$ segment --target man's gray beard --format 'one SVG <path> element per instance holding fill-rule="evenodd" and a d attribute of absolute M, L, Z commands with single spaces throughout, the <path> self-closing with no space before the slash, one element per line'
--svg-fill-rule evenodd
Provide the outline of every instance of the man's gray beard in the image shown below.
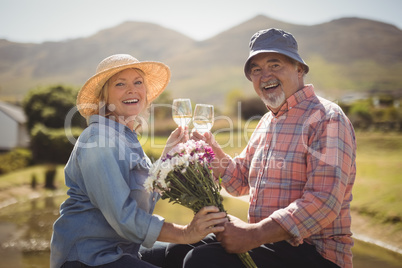
<path fill-rule="evenodd" d="M 273 108 L 275 109 L 279 107 L 283 104 L 286 99 L 286 97 L 284 91 L 282 90 L 279 95 L 274 94 L 276 93 L 269 94 L 268 97 L 263 99 L 264 104 L 271 108 Z M 276 96 L 273 96 L 273 95 L 277 95 Z M 272 96 L 271 98 L 271 94 Z"/>

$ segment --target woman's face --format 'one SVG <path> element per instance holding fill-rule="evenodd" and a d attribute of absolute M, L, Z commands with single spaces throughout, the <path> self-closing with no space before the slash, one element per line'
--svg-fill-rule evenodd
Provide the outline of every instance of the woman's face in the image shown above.
<path fill-rule="evenodd" d="M 146 108 L 147 104 L 146 94 L 147 95 L 144 79 L 140 74 L 140 73 L 133 69 L 127 69 L 118 73 L 111 77 L 109 81 L 108 100 L 108 109 L 112 112 L 119 117 L 119 121 L 122 121 L 123 118 L 126 123 L 132 121 L 134 117 L 141 113 L 142 110 Z"/>

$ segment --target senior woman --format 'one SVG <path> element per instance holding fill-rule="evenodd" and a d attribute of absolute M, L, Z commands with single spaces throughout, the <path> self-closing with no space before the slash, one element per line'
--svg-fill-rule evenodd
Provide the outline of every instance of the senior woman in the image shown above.
<path fill-rule="evenodd" d="M 67 200 L 61 205 L 60 216 L 55 223 L 51 243 L 51 256 L 50 260 L 52 268 L 69 267 L 157 267 L 142 260 L 139 252 L 140 246 L 150 248 L 158 241 L 186 244 L 197 242 L 209 233 L 223 231 L 223 227 L 216 226 L 226 221 L 225 213 L 219 213 L 216 207 L 206 207 L 196 214 L 191 222 L 186 226 L 165 222 L 162 217 L 151 214 L 159 197 L 158 193 L 147 193 L 142 184 L 147 177 L 151 162 L 144 152 L 137 138 L 136 130 L 141 123 L 140 116 L 147 110 L 147 106 L 164 90 L 170 79 L 170 69 L 160 62 L 141 62 L 129 55 L 119 54 L 106 58 L 99 64 L 95 75 L 88 80 L 78 94 L 77 105 L 79 112 L 87 119 L 88 125 L 77 141 L 65 169 L 65 183 L 69 187 Z M 168 139 L 164 153 L 178 143 L 188 139 L 188 129 L 177 128 Z"/>

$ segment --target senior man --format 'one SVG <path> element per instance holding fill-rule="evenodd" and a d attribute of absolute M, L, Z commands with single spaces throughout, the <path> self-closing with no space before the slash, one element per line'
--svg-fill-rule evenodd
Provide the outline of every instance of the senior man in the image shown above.
<path fill-rule="evenodd" d="M 196 247 L 187 254 L 184 263 L 184 267 L 243 267 L 235 253 L 249 252 L 258 267 L 352 267 L 352 249 L 350 205 L 356 170 L 356 144 L 354 131 L 350 122 L 339 106 L 315 94 L 313 84 L 304 84 L 304 76 L 309 72 L 309 67 L 299 55 L 297 42 L 290 33 L 277 29 L 260 30 L 252 36 L 250 43 L 250 53 L 244 68 L 245 75 L 252 82 L 254 89 L 269 110 L 259 122 L 246 147 L 238 157 L 230 158 L 216 142 L 211 133 L 200 134 L 194 132 L 193 139 L 205 139 L 213 148 L 218 162 L 214 166 L 214 175 L 222 177 L 222 186 L 233 196 L 250 195 L 249 204 L 248 223 L 232 217 L 231 222 L 225 224 L 225 231 L 217 235 L 218 243 L 210 243 Z"/>

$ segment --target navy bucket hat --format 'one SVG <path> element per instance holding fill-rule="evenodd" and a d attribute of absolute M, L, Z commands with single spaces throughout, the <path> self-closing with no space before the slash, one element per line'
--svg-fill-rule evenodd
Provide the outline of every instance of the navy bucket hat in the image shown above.
<path fill-rule="evenodd" d="M 298 52 L 298 44 L 293 35 L 289 33 L 279 29 L 270 28 L 270 29 L 261 30 L 255 33 L 252 37 L 249 44 L 250 52 L 249 56 L 245 63 L 244 70 L 246 77 L 251 81 L 249 74 L 249 66 L 251 58 L 258 54 L 266 52 L 272 52 L 282 54 L 291 58 L 299 62 L 304 66 L 306 75 L 308 73 L 309 69 L 308 65 L 305 62 L 300 56 Z"/>

